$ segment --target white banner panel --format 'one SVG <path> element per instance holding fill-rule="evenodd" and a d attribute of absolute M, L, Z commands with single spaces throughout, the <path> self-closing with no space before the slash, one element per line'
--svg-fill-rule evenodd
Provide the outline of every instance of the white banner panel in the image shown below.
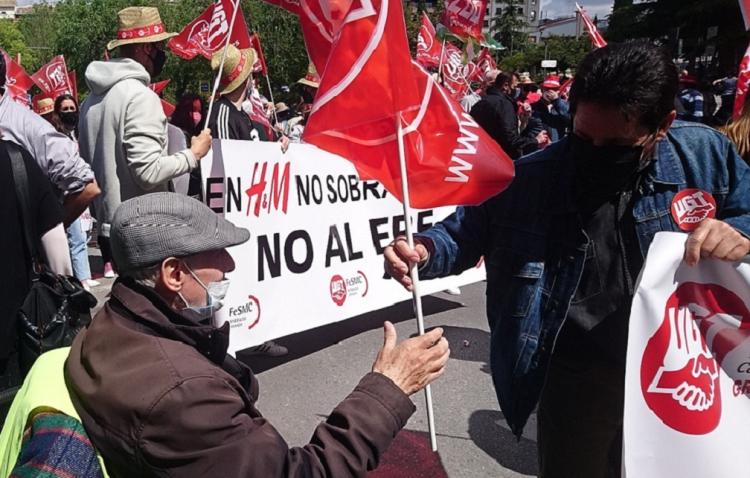
<path fill-rule="evenodd" d="M 634 299 L 630 321 L 627 361 L 624 431 L 624 469 L 629 478 L 669 478 L 750 477 L 750 454 L 747 449 L 750 430 L 750 273 L 750 264 L 703 260 L 693 268 L 683 262 L 684 245 L 687 235 L 680 233 L 658 233 L 650 248 L 645 268 Z"/>
<path fill-rule="evenodd" d="M 376 181 L 360 181 L 354 167 L 346 160 L 308 145 L 292 144 L 285 155 L 276 143 L 233 141 L 214 141 L 212 154 L 202 160 L 206 204 L 237 225 L 249 229 L 252 235 L 249 242 L 231 250 L 237 269 L 228 276 L 232 282 L 224 307 L 217 314 L 218 325 L 228 320 L 231 325 L 230 353 L 265 341 L 349 318 L 408 299 L 412 296 L 393 280 L 385 279 L 382 254 L 384 247 L 405 230 L 402 205 Z M 422 290 L 427 294 L 484 279 L 484 268 L 480 266 L 459 276 L 423 282 Z M 427 210 L 415 210 L 411 218 L 416 231 L 426 229 L 452 212 L 454 206 Z"/>

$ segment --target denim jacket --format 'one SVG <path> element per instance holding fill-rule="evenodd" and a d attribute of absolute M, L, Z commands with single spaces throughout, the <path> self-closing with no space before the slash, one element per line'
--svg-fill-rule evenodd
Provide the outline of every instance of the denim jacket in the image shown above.
<path fill-rule="evenodd" d="M 426 242 L 431 256 L 419 271 L 423 278 L 433 278 L 457 273 L 474 266 L 483 255 L 487 273 L 486 307 L 491 333 L 490 365 L 498 399 L 511 430 L 519 437 L 540 396 L 557 335 L 562 326 L 582 273 L 588 241 L 582 230 L 573 198 L 573 174 L 567 138 L 516 162 L 516 177 L 508 190 L 478 206 L 464 207 L 419 236 Z M 687 188 L 697 188 L 712 193 L 717 205 L 716 217 L 730 224 L 746 236 L 750 236 L 750 170 L 727 139 L 718 132 L 702 125 L 677 121 L 657 145 L 653 159 L 634 194 L 633 213 L 640 251 L 644 258 L 655 234 L 660 231 L 680 231 L 670 213 L 672 199 L 678 191 Z"/>

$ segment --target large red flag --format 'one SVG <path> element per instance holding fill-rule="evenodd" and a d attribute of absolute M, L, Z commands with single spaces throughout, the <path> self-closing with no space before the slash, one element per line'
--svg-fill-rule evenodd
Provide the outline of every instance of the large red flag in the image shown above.
<path fill-rule="evenodd" d="M 423 12 L 422 21 L 417 40 L 417 48 L 416 59 L 419 64 L 427 68 L 436 67 L 440 64 L 441 46 L 437 39 L 435 29 L 427 14 Z"/>
<path fill-rule="evenodd" d="M 481 73 L 480 78 L 483 82 L 491 72 L 497 69 L 496 63 L 489 50 L 485 48 L 480 53 L 476 61 L 477 66 Z"/>
<path fill-rule="evenodd" d="M 76 103 L 78 102 L 77 79 L 77 75 L 75 71 L 76 70 L 69 70 L 68 73 L 67 71 L 68 75 L 69 82 L 73 91 L 72 90 L 72 95 L 75 99 Z"/>
<path fill-rule="evenodd" d="M 63 55 L 57 55 L 50 62 L 43 66 L 35 73 L 31 77 L 32 79 L 43 92 L 54 98 L 64 93 L 73 94 L 74 90 L 70 82 L 67 69 Z"/>
<path fill-rule="evenodd" d="M 445 0 L 445 9 L 443 14 L 442 23 L 452 32 L 462 38 L 471 37 L 481 41 L 483 39 L 482 28 L 487 6 L 487 0 Z"/>
<path fill-rule="evenodd" d="M 176 36 L 169 40 L 168 46 L 176 55 L 188 60 L 193 59 L 196 55 L 201 55 L 208 59 L 225 45 L 230 26 L 235 4 L 232 0 L 216 0 L 198 17 L 190 23 Z M 246 49 L 251 47 L 251 41 L 241 8 L 238 0 L 237 5 L 238 10 L 231 36 L 231 43 L 239 49 Z"/>
<path fill-rule="evenodd" d="M 750 87 L 750 45 L 749 45 L 741 62 L 739 72 L 737 78 L 736 92 L 733 113 L 733 118 L 734 120 L 738 119 L 742 112 L 746 96 Z"/>
<path fill-rule="evenodd" d="M 599 32 L 596 26 L 588 16 L 580 5 L 576 3 L 576 8 L 581 17 L 581 18 L 585 25 L 594 46 L 594 47 L 599 48 L 606 46 L 607 42 L 603 38 Z"/>
<path fill-rule="evenodd" d="M 253 66 L 253 73 L 260 73 L 265 76 L 268 74 L 268 70 L 259 36 L 256 32 L 251 35 L 250 39 L 252 47 L 257 53 L 255 62 Z"/>
<path fill-rule="evenodd" d="M 464 96 L 469 86 L 465 76 L 466 70 L 463 61 L 463 54 L 461 50 L 451 43 L 447 42 L 445 44 L 442 66 L 443 84 L 450 93 L 453 98 L 459 100 Z"/>
<path fill-rule="evenodd" d="M 6 66 L 6 93 L 13 100 L 26 106 L 29 106 L 29 101 L 28 90 L 32 87 L 34 83 L 32 79 L 19 64 L 10 58 L 5 51 L 0 50 L 5 60 Z"/>

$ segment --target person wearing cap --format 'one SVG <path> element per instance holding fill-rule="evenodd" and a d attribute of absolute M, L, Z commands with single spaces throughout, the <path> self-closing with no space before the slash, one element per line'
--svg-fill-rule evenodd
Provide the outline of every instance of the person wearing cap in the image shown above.
<path fill-rule="evenodd" d="M 685 121 L 690 121 L 702 123 L 704 120 L 704 98 L 702 93 L 696 88 L 698 82 L 696 77 L 686 72 L 679 76 L 679 99 L 684 111 L 678 115 L 678 119 Z"/>
<path fill-rule="evenodd" d="M 248 98 L 248 87 L 252 85 L 252 71 L 257 53 L 251 48 L 241 50 L 232 45 L 227 46 L 223 68 L 221 64 L 223 49 L 215 52 L 211 61 L 211 66 L 215 73 L 222 67 L 219 94 L 219 99 L 215 101 L 208 124 L 213 134 L 214 138 L 253 141 L 271 141 L 262 125 L 253 121 L 243 109 L 243 104 Z M 282 135 L 280 139 L 282 151 L 286 151 L 289 144 L 289 139 Z"/>
<path fill-rule="evenodd" d="M 124 202 L 115 213 L 111 229 L 112 249 L 120 275 L 105 306 L 76 338 L 64 369 L 73 404 L 94 446 L 102 454 L 109 476 L 242 477 L 332 477 L 362 476 L 377 466 L 378 460 L 415 410 L 409 397 L 442 374 L 449 355 L 448 343 L 439 328 L 396 345 L 395 328 L 388 322 L 384 323 L 385 341 L 371 371 L 315 430 L 308 446 L 291 448 L 255 407 L 259 394 L 258 382 L 250 369 L 227 354 L 230 325 L 212 326 L 214 312 L 219 309 L 230 285 L 226 275 L 235 268 L 228 248 L 247 242 L 251 235 L 246 229 L 238 228 L 200 202 L 186 196 L 167 192 L 144 195 Z"/>
<path fill-rule="evenodd" d="M 113 276 L 108 241 L 110 225 L 115 211 L 122 201 L 150 192 L 168 190 L 172 180 L 198 167 L 199 161 L 208 153 L 211 143 L 210 131 L 205 130 L 191 140 L 190 148 L 168 155 L 167 120 L 158 95 L 148 86 L 161 72 L 166 60 L 164 42 L 176 34 L 167 32 L 157 9 L 152 7 L 128 7 L 118 12 L 118 37 L 107 44 L 109 51 L 119 47 L 119 57 L 106 61 L 93 61 L 86 69 L 85 77 L 91 93 L 81 106 L 79 139 L 81 155 L 91 164 L 97 177 L 102 184 L 103 194 L 94 203 L 94 213 L 100 225 L 99 239 L 105 264 L 105 275 Z"/>
<path fill-rule="evenodd" d="M 571 120 L 568 102 L 560 97 L 559 93 L 560 87 L 560 81 L 558 75 L 549 75 L 542 84 L 542 90 L 541 99 L 532 105 L 532 115 L 540 120 L 552 143 L 557 141 L 566 135 L 569 128 Z"/>

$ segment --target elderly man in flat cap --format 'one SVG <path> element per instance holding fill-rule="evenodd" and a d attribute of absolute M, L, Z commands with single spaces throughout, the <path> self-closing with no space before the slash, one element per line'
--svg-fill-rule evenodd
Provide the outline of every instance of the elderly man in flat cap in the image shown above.
<path fill-rule="evenodd" d="M 129 7 L 118 12 L 118 37 L 107 45 L 108 50 L 119 48 L 119 57 L 108 61 L 95 61 L 88 66 L 85 75 L 91 93 L 82 105 L 79 123 L 81 156 L 92 165 L 95 174 L 102 186 L 103 193 L 94 203 L 95 215 L 101 226 L 99 233 L 106 277 L 114 277 L 109 248 L 109 228 L 115 211 L 122 201 L 147 193 L 170 190 L 170 181 L 198 167 L 198 161 L 207 154 L 211 145 L 210 131 L 206 130 L 192 139 L 190 147 L 171 155 L 167 153 L 167 121 L 158 95 L 148 87 L 152 79 L 159 76 L 166 61 L 164 42 L 176 34 L 167 32 L 157 9 L 153 7 Z"/>
<path fill-rule="evenodd" d="M 258 383 L 251 370 L 227 354 L 229 323 L 217 328 L 212 325 L 212 315 L 221 305 L 229 284 L 225 275 L 235 267 L 227 248 L 248 241 L 250 233 L 231 224 L 198 201 L 175 193 L 153 193 L 123 202 L 114 215 L 111 232 L 112 249 L 120 275 L 105 306 L 73 343 L 65 368 L 68 387 L 76 409 L 91 440 L 102 455 L 111 477 L 329 477 L 363 476 L 377 465 L 378 459 L 415 410 L 409 397 L 442 374 L 450 352 L 441 328 L 397 344 L 394 326 L 385 322 L 385 342 L 372 368 L 352 391 L 315 430 L 308 445 L 292 449 L 254 406 L 258 398 Z"/>

